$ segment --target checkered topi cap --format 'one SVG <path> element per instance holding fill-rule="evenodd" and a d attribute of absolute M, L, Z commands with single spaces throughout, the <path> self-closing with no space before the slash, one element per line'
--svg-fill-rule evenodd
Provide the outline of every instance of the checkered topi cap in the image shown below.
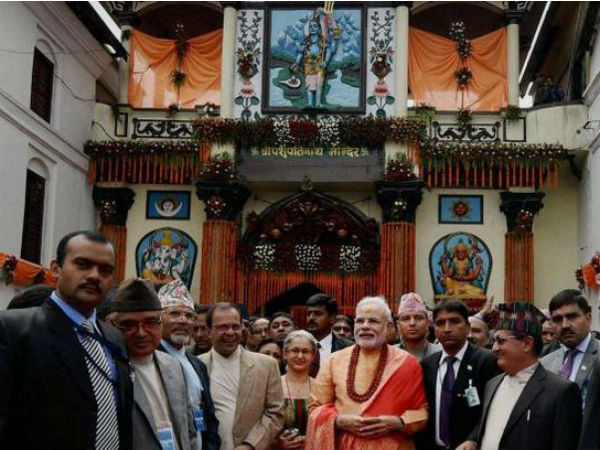
<path fill-rule="evenodd" d="M 532 304 L 524 301 L 516 301 L 511 303 L 500 303 L 497 307 L 499 315 L 496 326 L 496 330 L 507 330 L 519 332 L 536 337 L 541 335 L 542 328 L 541 324 L 543 320 L 544 316 L 542 312 Z"/>
<path fill-rule="evenodd" d="M 194 302 L 188 290 L 183 282 L 179 279 L 175 279 L 162 287 L 157 294 L 159 298 L 163 309 L 180 306 L 188 307 L 194 311 Z"/>

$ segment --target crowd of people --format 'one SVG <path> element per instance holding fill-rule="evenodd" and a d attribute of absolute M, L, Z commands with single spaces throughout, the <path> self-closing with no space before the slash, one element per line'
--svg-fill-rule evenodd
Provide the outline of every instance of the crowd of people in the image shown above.
<path fill-rule="evenodd" d="M 57 279 L 56 287 L 38 286 L 23 290 L 0 315 L 0 448 L 30 450 L 228 450 L 296 449 L 313 450 L 477 449 L 580 450 L 600 449 L 600 376 L 599 343 L 591 329 L 591 307 L 580 290 L 566 289 L 552 297 L 547 313 L 526 302 L 489 304 L 474 316 L 463 302 L 453 299 L 440 302 L 431 310 L 417 293 L 407 293 L 400 298 L 394 315 L 383 297 L 366 297 L 357 302 L 354 317 L 339 315 L 336 300 L 324 293 L 315 294 L 306 301 L 306 327 L 302 330 L 291 315 L 281 311 L 269 317 L 248 317 L 233 303 L 196 304 L 180 279 L 160 286 L 140 278 L 126 280 L 110 295 L 115 269 L 115 248 L 97 232 L 80 231 L 68 234 L 59 243 L 51 268 Z"/>

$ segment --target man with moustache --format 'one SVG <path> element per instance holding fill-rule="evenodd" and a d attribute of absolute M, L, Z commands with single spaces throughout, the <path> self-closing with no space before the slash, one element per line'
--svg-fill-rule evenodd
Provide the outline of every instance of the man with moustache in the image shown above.
<path fill-rule="evenodd" d="M 210 352 L 200 356 L 208 368 L 217 417 L 220 421 L 219 432 L 222 441 L 221 450 L 267 450 L 283 428 L 284 421 L 283 404 L 283 393 L 277 361 L 271 357 L 246 350 L 240 344 L 242 333 L 242 319 L 238 310 L 231 303 L 216 303 L 208 312 L 207 321 L 213 346 Z"/>
<path fill-rule="evenodd" d="M 584 386 L 588 384 L 594 359 L 598 358 L 599 342 L 590 335 L 591 317 L 591 309 L 586 299 L 580 291 L 573 289 L 568 289 L 560 292 L 551 299 L 549 306 L 552 321 L 555 325 L 556 330 L 559 334 L 559 340 L 561 344 L 561 348 L 546 356 L 541 359 L 542 365 L 548 370 L 574 382 L 576 382 L 585 395 Z"/>
<path fill-rule="evenodd" d="M 151 281 L 137 278 L 124 281 L 117 290 L 111 306 L 112 314 L 111 321 L 124 335 L 134 375 L 133 450 L 162 450 L 170 448 L 181 450 L 203 449 L 198 443 L 192 408 L 187 393 L 185 380 L 181 364 L 174 358 L 163 352 L 156 351 L 162 337 L 161 304 Z"/>
<path fill-rule="evenodd" d="M 490 333 L 488 325 L 480 314 L 476 314 L 469 317 L 470 331 L 468 338 L 470 342 L 482 348 L 490 348 Z"/>
<path fill-rule="evenodd" d="M 208 305 L 202 305 L 194 304 L 194 308 L 196 313 L 196 319 L 193 326 L 193 332 L 194 340 L 191 350 L 192 354 L 196 356 L 208 352 L 212 346 L 208 333 L 208 328 L 206 325 L 206 316 L 209 308 Z"/>
<path fill-rule="evenodd" d="M 158 294 L 162 308 L 161 316 L 163 328 L 161 342 L 157 350 L 165 352 L 179 361 L 182 366 L 187 388 L 188 396 L 193 409 L 194 423 L 197 433 L 197 440 L 202 449 L 218 450 L 220 446 L 220 439 L 218 433 L 219 424 L 216 417 L 212 398 L 210 392 L 209 378 L 206 367 L 199 359 L 186 351 L 186 346 L 192 338 L 195 318 L 194 303 L 186 287 L 180 279 L 176 279 L 160 288 Z"/>
<path fill-rule="evenodd" d="M 423 369 L 425 386 L 430 415 L 426 430 L 417 438 L 417 448 L 421 450 L 453 449 L 468 438 L 479 422 L 482 410 L 482 400 L 486 383 L 499 373 L 495 357 L 488 351 L 469 342 L 467 338 L 470 331 L 469 312 L 465 304 L 459 300 L 445 300 L 436 305 L 433 314 L 436 335 L 442 346 L 443 350 L 423 359 L 421 365 Z"/>
<path fill-rule="evenodd" d="M 112 284 L 115 271 L 115 251 L 111 243 L 101 234 L 91 231 L 78 231 L 65 235 L 57 245 L 56 257 L 51 263 L 52 274 L 57 278 L 56 288 L 41 307 L 0 311 L 0 448 L 31 450 L 126 450 L 132 447 L 131 422 L 133 391 L 124 343 L 118 329 L 97 320 L 96 308 L 104 299 Z"/>
<path fill-rule="evenodd" d="M 353 342 L 337 338 L 332 333 L 332 328 L 338 312 L 338 307 L 336 301 L 331 297 L 321 292 L 310 297 L 306 302 L 307 310 L 307 330 L 314 336 L 318 343 L 318 351 L 311 365 L 310 376 L 315 377 L 319 370 L 320 366 L 328 357 L 332 353 L 346 347 L 351 346 Z"/>
<path fill-rule="evenodd" d="M 497 376 L 488 382 L 482 402 L 483 409 L 479 425 L 466 442 L 458 446 L 458 450 L 498 450 L 564 450 L 575 449 L 579 438 L 581 421 L 581 401 L 577 385 L 548 371 L 539 363 L 538 356 L 542 349 L 541 332 L 541 312 L 530 303 L 517 301 L 498 305 L 499 318 L 494 338 L 493 352 L 498 358 L 498 365 L 505 373 Z"/>
<path fill-rule="evenodd" d="M 424 428 L 427 420 L 427 404 L 422 382 L 422 371 L 416 359 L 402 349 L 386 344 L 386 329 L 392 318 L 390 309 L 382 297 L 366 297 L 357 304 L 354 333 L 356 344 L 333 354 L 325 361 L 314 384 L 306 443 L 306 450 L 319 450 L 335 448 L 341 450 L 397 450 L 415 448 L 411 436 Z"/>
<path fill-rule="evenodd" d="M 429 324 L 428 311 L 424 301 L 419 294 L 410 292 L 402 296 L 399 303 L 398 314 L 398 322 L 401 338 L 400 348 L 404 349 L 416 358 L 419 362 L 426 357 L 441 350 L 441 345 L 430 343 L 427 339 L 429 331 Z"/>

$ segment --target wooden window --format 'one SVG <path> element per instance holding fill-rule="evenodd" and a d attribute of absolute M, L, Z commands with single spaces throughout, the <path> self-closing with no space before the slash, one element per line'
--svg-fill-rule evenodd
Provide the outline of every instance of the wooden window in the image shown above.
<path fill-rule="evenodd" d="M 52 103 L 52 98 L 54 75 L 54 64 L 36 48 L 34 52 L 31 93 L 31 104 L 29 108 L 46 121 L 50 122 Z"/>
<path fill-rule="evenodd" d="M 40 264 L 43 227 L 45 188 L 45 179 L 31 170 L 27 170 L 25 205 L 23 228 L 21 250 L 21 258 L 36 263 Z"/>

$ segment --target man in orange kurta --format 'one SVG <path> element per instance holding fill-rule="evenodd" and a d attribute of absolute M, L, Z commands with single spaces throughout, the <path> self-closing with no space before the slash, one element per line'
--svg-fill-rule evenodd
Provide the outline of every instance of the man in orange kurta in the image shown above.
<path fill-rule="evenodd" d="M 428 415 L 421 368 L 416 359 L 404 350 L 386 344 L 386 327 L 391 318 L 391 312 L 383 297 L 367 297 L 359 302 L 356 309 L 355 332 L 356 345 L 333 353 L 322 365 L 312 390 L 311 414 L 309 420 L 305 450 L 407 450 L 415 448 L 411 436 L 425 427 Z"/>

